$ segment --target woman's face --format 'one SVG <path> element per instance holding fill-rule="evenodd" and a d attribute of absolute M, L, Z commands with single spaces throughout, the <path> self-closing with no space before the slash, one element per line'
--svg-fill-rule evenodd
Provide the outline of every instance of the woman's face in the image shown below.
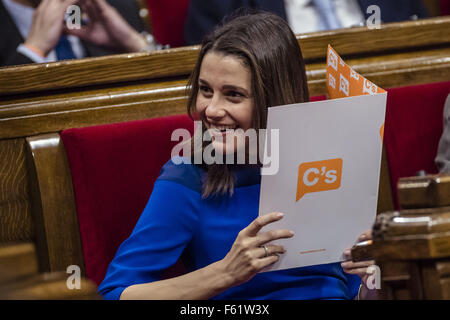
<path fill-rule="evenodd" d="M 241 60 L 236 57 L 229 55 L 225 55 L 212 51 L 205 55 L 201 65 L 198 83 L 199 89 L 196 104 L 196 109 L 203 123 L 211 134 L 213 147 L 217 150 L 221 150 L 225 154 L 235 153 L 239 150 L 245 150 L 245 139 L 242 130 L 245 131 L 252 128 L 254 103 L 253 96 L 251 89 L 251 73 Z M 243 129 L 235 132 L 236 129 Z"/>

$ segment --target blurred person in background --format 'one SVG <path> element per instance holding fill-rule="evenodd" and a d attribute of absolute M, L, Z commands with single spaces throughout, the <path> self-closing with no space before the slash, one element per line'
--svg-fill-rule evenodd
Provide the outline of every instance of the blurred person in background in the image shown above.
<path fill-rule="evenodd" d="M 6 66 L 50 62 L 61 60 L 100 56 L 117 53 L 148 51 L 152 44 L 152 36 L 145 32 L 145 27 L 139 15 L 139 8 L 136 1 L 102 0 L 0 0 L 0 66 Z M 85 18 L 80 28 L 68 29 L 64 20 L 68 8 L 72 5 L 78 5 L 81 9 Z"/>
<path fill-rule="evenodd" d="M 212 0 L 208 1 L 196 0 L 190 0 L 185 26 L 185 44 L 190 45 L 201 43 L 203 36 L 213 29 L 224 17 L 240 7 L 253 8 L 273 12 L 288 21 L 295 34 L 366 25 L 366 21 L 374 12 L 366 10 L 373 4 L 380 7 L 381 22 L 395 22 L 428 17 L 428 14 L 421 0 L 294 0 L 244 0 L 232 1 Z"/>
<path fill-rule="evenodd" d="M 446 173 L 450 174 L 450 93 L 446 100 L 444 109 L 443 122 L 443 132 L 439 143 L 437 155 L 435 161 L 440 173 Z"/>

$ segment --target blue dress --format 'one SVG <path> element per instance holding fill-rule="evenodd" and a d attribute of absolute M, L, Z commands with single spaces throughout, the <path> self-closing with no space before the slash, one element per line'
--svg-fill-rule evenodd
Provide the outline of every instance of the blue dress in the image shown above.
<path fill-rule="evenodd" d="M 239 232 L 248 225 L 258 216 L 260 185 L 260 174 L 258 168 L 243 168 L 234 170 L 235 186 L 233 197 L 221 196 L 202 199 L 201 186 L 206 174 L 204 170 L 193 164 L 174 164 L 171 159 L 162 169 L 160 176 L 155 182 L 152 194 L 138 222 L 129 238 L 122 243 L 108 269 L 99 291 L 105 299 L 118 299 L 125 288 L 132 285 L 161 280 L 163 272 L 177 261 L 183 252 L 184 263 L 189 272 L 199 269 L 224 258 L 230 249 Z M 351 299 L 356 296 L 360 282 L 360 277 L 344 273 L 339 263 L 259 273 L 247 282 L 229 289 L 212 298 L 215 299 L 344 299 Z"/>

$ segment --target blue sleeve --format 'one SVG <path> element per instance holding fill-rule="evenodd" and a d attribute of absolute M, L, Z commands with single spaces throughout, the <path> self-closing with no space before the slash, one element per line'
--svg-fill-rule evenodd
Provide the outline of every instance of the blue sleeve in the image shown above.
<path fill-rule="evenodd" d="M 347 279 L 347 284 L 349 292 L 349 299 L 355 299 L 358 293 L 360 285 L 361 285 L 361 278 L 357 275 L 343 273 L 346 275 Z"/>
<path fill-rule="evenodd" d="M 118 299 L 125 288 L 132 285 L 160 280 L 163 272 L 177 261 L 192 237 L 198 220 L 196 213 L 197 206 L 200 202 L 200 194 L 176 182 L 158 179 L 155 183 L 152 194 L 138 222 L 129 238 L 122 243 L 108 268 L 105 278 L 99 287 L 99 291 L 105 299 Z"/>

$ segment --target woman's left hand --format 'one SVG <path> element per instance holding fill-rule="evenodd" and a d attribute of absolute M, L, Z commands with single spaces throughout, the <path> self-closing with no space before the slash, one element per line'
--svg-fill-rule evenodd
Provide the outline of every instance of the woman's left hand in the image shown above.
<path fill-rule="evenodd" d="M 350 274 L 354 274 L 360 276 L 363 285 L 367 288 L 367 280 L 370 275 L 367 271 L 368 267 L 375 264 L 375 260 L 371 260 L 356 262 L 352 262 L 351 252 L 351 248 L 349 248 L 344 251 L 344 255 L 345 261 L 341 263 L 344 272 Z M 367 241 L 372 239 L 372 234 L 371 230 L 367 230 L 360 235 L 357 242 Z"/>

